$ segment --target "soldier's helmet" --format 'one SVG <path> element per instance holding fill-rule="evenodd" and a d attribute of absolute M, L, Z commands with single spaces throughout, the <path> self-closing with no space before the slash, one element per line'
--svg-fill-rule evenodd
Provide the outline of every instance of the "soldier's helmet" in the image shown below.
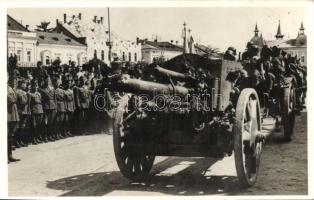
<path fill-rule="evenodd" d="M 35 79 L 34 78 L 31 82 L 31 88 L 33 89 L 38 87 L 38 81 Z"/>
<path fill-rule="evenodd" d="M 20 87 L 23 85 L 21 84 L 26 84 L 27 82 L 24 78 L 20 78 L 18 81 L 18 86 Z"/>
<path fill-rule="evenodd" d="M 274 57 L 278 57 L 280 54 L 281 49 L 276 46 L 273 46 L 272 49 L 272 54 Z"/>
<path fill-rule="evenodd" d="M 251 41 L 249 41 L 246 46 L 247 50 L 248 49 L 255 44 Z"/>
<path fill-rule="evenodd" d="M 236 51 L 235 47 L 228 47 L 227 51 L 228 50 L 229 51 L 230 50 L 234 56 L 235 54 L 236 56 L 237 51 Z"/>

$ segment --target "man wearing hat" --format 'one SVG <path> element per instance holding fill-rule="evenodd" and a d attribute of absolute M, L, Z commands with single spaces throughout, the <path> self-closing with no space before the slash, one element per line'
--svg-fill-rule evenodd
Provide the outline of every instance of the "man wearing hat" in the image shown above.
<path fill-rule="evenodd" d="M 280 85 L 282 85 L 284 81 L 284 77 L 285 69 L 283 58 L 281 54 L 281 49 L 276 46 L 275 46 L 273 47 L 272 48 L 272 58 L 271 62 L 273 67 L 273 72 L 271 72 L 275 75 L 276 79 L 276 83 Z"/>
<path fill-rule="evenodd" d="M 57 107 L 56 122 L 55 124 L 56 128 L 56 137 L 59 139 L 61 139 L 65 137 L 63 128 L 64 120 L 64 116 L 66 111 L 65 106 L 65 101 L 64 90 L 62 89 L 61 80 L 60 78 L 56 77 L 55 81 L 54 82 L 54 86 L 55 90 Z"/>
<path fill-rule="evenodd" d="M 27 146 L 29 135 L 27 134 L 30 134 L 26 132 L 26 126 L 30 118 L 30 113 L 31 115 L 30 108 L 30 102 L 28 97 L 26 81 L 25 79 L 20 79 L 18 83 L 18 88 L 16 89 L 17 101 L 17 106 L 19 114 L 20 119 L 19 124 L 18 130 L 16 134 L 17 138 L 17 147 L 20 146 Z"/>
<path fill-rule="evenodd" d="M 78 122 L 76 128 L 77 133 L 80 134 L 81 134 L 86 130 L 87 126 L 86 121 L 87 121 L 86 117 L 86 113 L 90 105 L 90 92 L 88 86 L 88 82 L 87 82 L 85 77 L 84 76 L 80 76 L 78 80 L 78 85 L 79 86 L 75 87 L 75 100 L 76 104 L 75 104 L 78 111 Z"/>
<path fill-rule="evenodd" d="M 56 103 L 56 99 L 55 90 L 52 86 L 51 82 L 50 77 L 49 77 L 45 79 L 42 88 L 39 88 L 38 90 L 41 94 L 42 98 L 44 113 L 45 131 L 45 135 L 44 140 L 48 139 L 49 141 L 53 141 L 57 138 L 54 137 L 54 127 L 56 116 L 56 110 L 57 108 Z"/>
<path fill-rule="evenodd" d="M 19 116 L 17 107 L 16 102 L 17 104 L 17 97 L 15 92 L 13 88 L 15 87 L 14 84 L 15 81 L 14 78 L 12 78 L 8 80 L 7 93 L 7 115 L 8 135 L 7 154 L 9 164 L 11 162 L 19 161 L 19 159 L 14 158 L 12 155 L 12 148 L 14 135 L 16 131 L 19 120 Z M 9 77 L 9 75 L 6 76 Z"/>
<path fill-rule="evenodd" d="M 32 80 L 31 85 L 31 89 L 29 94 L 30 102 L 30 107 L 32 115 L 32 133 L 33 137 L 32 138 L 32 143 L 34 144 L 41 143 L 43 139 L 43 141 L 47 142 L 43 136 L 42 138 L 43 126 L 43 112 L 42 99 L 41 95 L 38 91 L 38 84 L 37 80 Z"/>
<path fill-rule="evenodd" d="M 73 114 L 75 110 L 74 97 L 73 89 L 71 87 L 71 80 L 67 79 L 64 82 L 64 88 L 65 110 L 65 114 L 63 128 L 65 132 L 66 136 L 74 136 L 70 133 L 73 133 L 73 127 L 71 126 L 73 122 Z"/>

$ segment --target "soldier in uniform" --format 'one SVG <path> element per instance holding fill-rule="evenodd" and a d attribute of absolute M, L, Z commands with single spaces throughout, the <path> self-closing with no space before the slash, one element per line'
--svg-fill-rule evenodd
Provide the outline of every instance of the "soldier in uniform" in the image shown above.
<path fill-rule="evenodd" d="M 57 108 L 56 104 L 56 100 L 55 89 L 52 87 L 50 77 L 47 77 L 44 82 L 43 87 L 38 89 L 42 96 L 43 106 L 44 112 L 45 132 L 44 130 L 45 134 L 44 140 L 48 139 L 49 141 L 53 141 L 56 139 L 53 135 L 55 134 L 53 133 L 56 116 L 56 108 Z"/>
<path fill-rule="evenodd" d="M 272 72 L 276 78 L 275 79 L 275 84 L 282 85 L 284 80 L 285 67 L 282 55 L 281 54 L 281 49 L 275 46 L 273 47 L 272 48 L 272 58 L 271 62 L 273 67 L 272 70 Z"/>
<path fill-rule="evenodd" d="M 85 130 L 82 130 L 86 128 L 86 113 L 90 105 L 90 92 L 88 86 L 88 84 L 84 76 L 80 76 L 78 80 L 78 85 L 75 89 L 75 96 L 76 106 L 78 110 L 78 121 L 76 130 L 78 131 L 78 134 L 82 134 Z"/>
<path fill-rule="evenodd" d="M 14 158 L 12 155 L 12 148 L 14 135 L 17 129 L 17 127 L 19 120 L 19 116 L 17 107 L 16 102 L 17 104 L 17 98 L 16 94 L 14 90 L 15 86 L 15 79 L 11 78 L 8 82 L 7 91 L 7 119 L 8 133 L 7 138 L 8 136 L 7 152 L 8 162 L 12 162 L 19 161 L 19 159 Z M 9 77 L 9 75 L 6 76 Z"/>
<path fill-rule="evenodd" d="M 65 80 L 64 85 L 64 90 L 65 108 L 66 112 L 65 113 L 64 123 L 63 125 L 65 132 L 66 136 L 74 136 L 71 134 L 73 130 L 71 126 L 71 125 L 73 121 L 73 114 L 75 110 L 74 97 L 73 89 L 71 87 L 70 80 Z"/>
<path fill-rule="evenodd" d="M 34 144 L 40 143 L 43 141 L 45 141 L 43 137 L 40 135 L 43 129 L 42 127 L 43 125 L 43 112 L 42 99 L 41 95 L 38 91 L 38 84 L 37 80 L 33 80 L 31 83 L 31 90 L 29 94 L 30 102 L 30 107 L 32 115 L 32 135 L 33 133 L 32 142 Z"/>
<path fill-rule="evenodd" d="M 27 91 L 27 87 L 25 79 L 21 79 L 18 83 L 18 87 L 16 91 L 17 99 L 17 106 L 19 114 L 20 119 L 19 124 L 18 130 L 16 134 L 17 147 L 22 146 L 27 146 L 29 136 L 26 130 L 27 127 L 26 127 L 30 117 L 30 102 L 29 100 Z"/>
<path fill-rule="evenodd" d="M 61 139 L 65 137 L 63 128 L 64 120 L 64 116 L 66 111 L 65 107 L 65 103 L 64 90 L 62 89 L 61 80 L 60 78 L 56 77 L 56 78 L 54 81 L 55 92 L 57 105 L 56 124 L 55 122 L 56 128 L 56 137 L 59 139 Z"/>

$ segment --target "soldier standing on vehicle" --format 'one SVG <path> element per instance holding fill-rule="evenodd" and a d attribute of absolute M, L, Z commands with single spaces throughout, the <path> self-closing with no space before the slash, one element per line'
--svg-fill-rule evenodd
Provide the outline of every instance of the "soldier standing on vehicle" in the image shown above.
<path fill-rule="evenodd" d="M 33 80 L 31 83 L 31 90 L 29 94 L 30 100 L 30 107 L 32 114 L 32 135 L 33 135 L 32 139 L 32 143 L 35 144 L 41 143 L 44 139 L 41 134 L 41 133 L 43 130 L 43 112 L 42 99 L 41 95 L 38 91 L 38 84 L 37 80 Z"/>
<path fill-rule="evenodd" d="M 30 110 L 29 103 L 30 103 L 27 92 L 26 93 L 27 87 L 25 78 L 18 81 L 18 87 L 16 91 L 17 99 L 17 106 L 19 114 L 20 119 L 19 124 L 18 130 L 16 134 L 17 147 L 22 146 L 27 146 L 28 141 L 27 141 L 29 136 L 27 135 L 30 134 L 26 132 L 26 127 L 30 117 Z"/>
<path fill-rule="evenodd" d="M 12 78 L 10 80 L 9 78 L 7 89 L 7 127 L 8 129 L 7 134 L 8 132 L 7 138 L 8 142 L 7 147 L 7 151 L 8 163 L 13 162 L 19 161 L 19 159 L 14 158 L 12 155 L 12 148 L 14 135 L 16 132 L 19 120 L 19 116 L 17 107 L 16 102 L 17 104 L 17 98 L 16 94 L 14 90 L 15 86 L 15 80 L 16 79 Z M 9 74 L 6 76 L 9 77 Z"/>

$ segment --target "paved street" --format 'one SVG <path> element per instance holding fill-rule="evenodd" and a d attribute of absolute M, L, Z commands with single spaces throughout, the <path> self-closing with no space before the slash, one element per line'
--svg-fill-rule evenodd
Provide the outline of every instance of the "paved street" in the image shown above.
<path fill-rule="evenodd" d="M 9 164 L 9 196 L 92 196 L 115 195 L 279 195 L 307 195 L 307 117 L 304 111 L 296 120 L 296 127 L 292 142 L 283 144 L 280 140 L 280 133 L 274 133 L 269 136 L 262 156 L 259 176 L 257 182 L 253 187 L 246 190 L 240 190 L 235 175 L 235 170 L 233 157 L 229 157 L 219 160 L 204 158 L 158 157 L 153 168 L 151 178 L 144 183 L 133 183 L 123 177 L 118 170 L 113 153 L 112 136 L 104 134 L 74 137 L 51 143 L 32 145 L 26 148 L 17 149 L 14 153 L 15 157 L 20 158 L 20 162 Z M 265 128 L 272 129 L 269 126 Z"/>

